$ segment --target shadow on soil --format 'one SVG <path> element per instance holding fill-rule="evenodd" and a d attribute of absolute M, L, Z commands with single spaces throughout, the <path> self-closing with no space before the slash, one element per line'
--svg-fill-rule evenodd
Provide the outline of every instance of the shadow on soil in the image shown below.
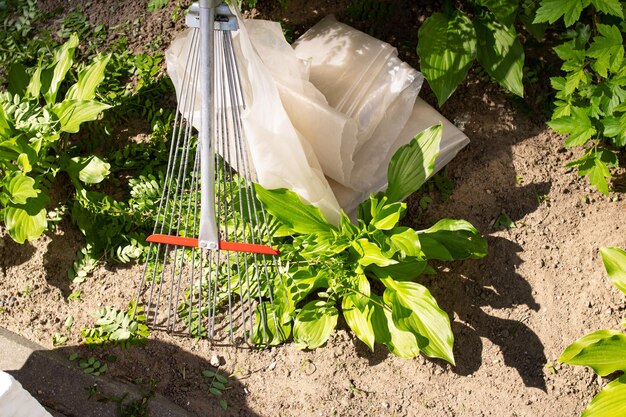
<path fill-rule="evenodd" d="M 43 405 L 68 417 L 108 417 L 149 415 L 153 417 L 214 416 L 257 416 L 247 408 L 246 389 L 236 377 L 231 377 L 205 360 L 168 343 L 151 340 L 144 346 L 136 346 L 126 349 L 112 347 L 89 349 L 79 346 L 58 348 L 52 351 L 34 351 L 21 369 L 9 372 Z M 80 366 L 81 359 L 94 358 L 107 365 L 108 369 L 104 376 L 97 377 L 83 372 Z M 208 391 L 213 378 L 201 375 L 207 370 L 217 373 L 228 379 L 222 396 L 216 396 Z M 71 362 L 68 358 L 75 352 L 79 357 Z M 220 400 L 226 401 L 221 406 Z"/>

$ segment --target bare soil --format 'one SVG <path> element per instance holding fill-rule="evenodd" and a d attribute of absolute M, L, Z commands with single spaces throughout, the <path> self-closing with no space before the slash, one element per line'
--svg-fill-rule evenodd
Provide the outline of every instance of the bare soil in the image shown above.
<path fill-rule="evenodd" d="M 424 228 L 444 217 L 467 219 L 486 235 L 490 256 L 478 261 L 457 262 L 440 267 L 437 275 L 424 281 L 454 323 L 456 366 L 420 357 L 411 360 L 394 357 L 379 345 L 373 354 L 341 324 L 326 346 L 310 352 L 300 351 L 288 344 L 265 351 L 214 345 L 154 330 L 146 347 L 100 349 L 87 353 L 80 345 L 79 329 L 93 324 L 91 313 L 101 305 L 123 308 L 134 297 L 142 266 L 104 264 L 82 285 L 68 283 L 66 273 L 83 238 L 68 222 L 36 241 L 19 246 L 6 236 L 0 238 L 0 299 L 4 304 L 0 325 L 52 349 L 52 333 L 66 333 L 62 325 L 69 314 L 76 319 L 65 351 L 103 357 L 113 352 L 118 358 L 106 375 L 146 385 L 154 378 L 158 391 L 195 415 L 282 416 L 575 416 L 606 382 L 586 368 L 558 365 L 556 359 L 568 344 L 591 330 L 618 327 L 625 310 L 624 297 L 610 284 L 598 253 L 599 246 L 626 246 L 626 204 L 623 193 L 614 192 L 607 198 L 595 191 L 564 164 L 576 157 L 576 152 L 562 148 L 562 138 L 547 129 L 539 109 L 533 109 L 531 96 L 524 105 L 479 76 L 473 75 L 439 111 L 464 130 L 473 142 L 448 165 L 448 174 L 456 186 L 447 202 L 439 198 L 419 217 L 417 201 L 410 200 L 409 224 Z M 253 16 L 287 21 L 297 35 L 329 12 L 396 45 L 404 59 L 418 67 L 415 51 L 417 29 L 423 17 L 429 15 L 434 7 L 407 0 L 397 0 L 387 23 L 373 27 L 345 12 L 351 1 L 293 0 L 289 10 L 260 2 L 259 9 L 248 12 Z M 145 12 L 146 1 L 88 2 L 84 9 L 92 22 L 113 25 L 136 22 L 127 33 L 130 46 L 138 50 L 160 35 L 164 47 L 182 26 L 169 18 L 178 1 L 155 13 Z M 230 408 L 223 412 L 198 373 L 203 369 L 213 369 L 211 359 L 220 361 L 220 371 L 231 375 L 233 388 L 224 394 Z M 494 230 L 492 223 L 501 213 L 509 215 L 517 227 L 505 230 Z M 68 11 L 80 1 L 49 2 L 46 7 L 61 6 Z M 66 297 L 76 289 L 82 290 L 81 301 L 66 301 Z M 434 104 L 432 95 L 425 86 L 421 96 Z M 623 181 L 624 169 L 617 174 Z"/>

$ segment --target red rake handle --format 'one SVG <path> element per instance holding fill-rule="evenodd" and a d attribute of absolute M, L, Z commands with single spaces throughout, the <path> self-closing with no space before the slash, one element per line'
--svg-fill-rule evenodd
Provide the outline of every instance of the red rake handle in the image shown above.
<path fill-rule="evenodd" d="M 257 244 L 241 243 L 235 242 L 219 241 L 219 250 L 233 251 L 247 253 L 252 253 L 268 255 L 280 255 L 279 251 L 268 246 Z M 146 240 L 147 242 L 190 247 L 198 247 L 198 239 L 194 238 L 183 237 L 160 234 L 151 234 Z"/>

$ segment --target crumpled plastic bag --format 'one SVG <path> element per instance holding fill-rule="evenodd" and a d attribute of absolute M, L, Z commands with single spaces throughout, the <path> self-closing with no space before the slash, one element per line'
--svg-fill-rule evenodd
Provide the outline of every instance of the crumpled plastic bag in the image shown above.
<path fill-rule="evenodd" d="M 246 105 L 242 119 L 252 161 L 260 184 L 267 188 L 289 188 L 310 203 L 318 207 L 331 223 L 338 224 L 341 209 L 350 214 L 369 194 L 384 190 L 387 185 L 386 171 L 389 161 L 399 147 L 410 142 L 418 132 L 441 121 L 444 127 L 440 153 L 436 163 L 437 170 L 446 165 L 469 140 L 465 135 L 430 106 L 417 97 L 424 77 L 397 57 L 397 51 L 390 45 L 338 22 L 331 16 L 322 20 L 303 35 L 292 47 L 285 40 L 279 23 L 260 20 L 243 20 L 239 17 L 240 30 L 234 33 L 234 46 L 242 81 Z M 176 38 L 166 53 L 167 67 L 180 99 L 185 63 L 183 58 L 192 44 L 191 31 L 185 31 Z"/>

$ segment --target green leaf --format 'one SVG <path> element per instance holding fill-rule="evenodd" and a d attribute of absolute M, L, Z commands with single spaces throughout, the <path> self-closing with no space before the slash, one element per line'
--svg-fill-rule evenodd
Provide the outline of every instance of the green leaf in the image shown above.
<path fill-rule="evenodd" d="M 62 131 L 70 133 L 77 133 L 81 124 L 84 122 L 96 120 L 101 112 L 111 107 L 110 105 L 91 100 L 64 100 L 64 101 L 53 106 L 52 110 L 57 116 L 60 122 Z"/>
<path fill-rule="evenodd" d="M 572 106 L 571 111 L 571 116 L 561 118 L 549 121 L 548 124 L 552 129 L 558 133 L 569 135 L 565 142 L 565 147 L 582 146 L 597 132 L 583 108 Z"/>
<path fill-rule="evenodd" d="M 615 286 L 621 291 L 626 294 L 626 251 L 616 247 L 602 247 L 600 251 L 606 271 Z"/>
<path fill-rule="evenodd" d="M 626 375 L 623 375 L 608 384 L 596 395 L 583 412 L 581 417 L 613 417 L 626 415 Z"/>
<path fill-rule="evenodd" d="M 613 138 L 612 142 L 615 146 L 620 147 L 626 146 L 626 112 L 619 117 L 620 118 L 611 116 L 601 119 L 601 122 L 604 128 L 603 135 L 609 138 Z"/>
<path fill-rule="evenodd" d="M 490 76 L 505 88 L 518 96 L 523 97 L 523 85 L 522 80 L 524 61 L 524 50 L 519 40 L 514 26 L 506 26 L 488 15 L 484 18 L 479 18 L 475 20 L 476 35 L 478 40 L 477 59 Z"/>
<path fill-rule="evenodd" d="M 68 174 L 74 179 L 78 178 L 81 181 L 86 184 L 96 184 L 102 182 L 110 173 L 110 164 L 103 161 L 99 158 L 95 156 L 85 158 L 81 157 L 76 157 L 72 158 L 67 169 Z"/>
<path fill-rule="evenodd" d="M 434 171 L 435 162 L 440 150 L 440 145 L 443 129 L 442 124 L 437 124 L 419 133 L 410 143 L 399 148 L 393 156 L 389 164 L 387 175 L 388 179 L 388 187 L 385 194 L 389 202 L 393 202 L 400 201 L 419 189 Z"/>
<path fill-rule="evenodd" d="M 490 9 L 495 16 L 499 22 L 506 26 L 510 26 L 514 23 L 518 10 L 518 2 L 515 0 L 480 0 L 480 4 Z"/>
<path fill-rule="evenodd" d="M 9 71 L 7 79 L 8 79 L 8 91 L 12 94 L 16 94 L 20 96 L 25 95 L 27 87 L 29 83 L 29 78 L 27 68 L 21 63 L 18 62 L 11 65 Z"/>
<path fill-rule="evenodd" d="M 324 344 L 337 324 L 338 312 L 334 306 L 329 306 L 323 301 L 312 301 L 305 305 L 296 317 L 294 321 L 293 334 L 294 344 L 297 349 L 314 349 Z"/>
<path fill-rule="evenodd" d="M 53 63 L 41 73 L 42 91 L 44 97 L 47 104 L 51 105 L 55 103 L 57 94 L 60 86 L 73 62 L 74 51 L 78 45 L 78 38 L 76 34 L 72 34 L 66 43 L 55 50 Z"/>
<path fill-rule="evenodd" d="M 610 330 L 600 330 L 584 336 L 567 347 L 558 360 L 561 362 L 576 365 L 590 366 L 599 376 L 605 376 L 619 370 L 626 370 L 626 335 L 622 332 Z"/>
<path fill-rule="evenodd" d="M 7 119 L 4 109 L 0 104 L 0 138 L 4 138 L 7 139 L 13 136 L 13 130 L 11 125 Z"/>
<path fill-rule="evenodd" d="M 487 242 L 473 226 L 468 222 L 464 220 L 442 219 L 429 229 L 418 232 L 422 251 L 425 253 L 427 259 L 435 259 L 448 261 L 471 258 L 476 259 L 481 258 L 487 255 Z"/>
<path fill-rule="evenodd" d="M 384 196 L 381 202 L 380 207 L 376 208 L 372 215 L 372 219 L 370 223 L 375 229 L 382 230 L 390 230 L 396 226 L 406 210 L 406 205 L 398 202 L 390 204 L 385 204 L 387 199 Z M 375 205 L 372 205 L 372 211 L 374 211 Z"/>
<path fill-rule="evenodd" d="M 24 175 L 18 172 L 11 180 L 6 187 L 10 200 L 15 204 L 25 204 L 29 198 L 36 198 L 40 190 L 34 188 L 35 182 L 33 178 Z"/>
<path fill-rule="evenodd" d="M 169 0 L 150 0 L 147 6 L 147 9 L 149 12 L 153 12 L 160 9 L 164 8 L 169 2 Z"/>
<path fill-rule="evenodd" d="M 280 308 L 280 303 L 273 307 L 268 301 L 256 307 L 255 313 L 254 326 L 252 340 L 256 346 L 263 347 L 279 345 L 287 340 L 291 334 L 291 324 L 283 324 L 280 312 L 277 316 L 276 310 Z"/>
<path fill-rule="evenodd" d="M 419 234 L 414 230 L 408 227 L 395 227 L 391 232 L 390 238 L 393 246 L 405 256 L 412 257 L 423 257 L 424 255 L 420 245 Z"/>
<path fill-rule="evenodd" d="M 601 151 L 591 153 L 584 161 L 583 163 L 579 165 L 578 174 L 582 176 L 588 176 L 590 183 L 596 187 L 603 195 L 608 195 L 609 193 L 608 179 L 612 177 L 606 163 L 606 159 L 615 155 L 608 151 L 601 150 Z"/>
<path fill-rule="evenodd" d="M 282 224 L 289 228 L 292 232 L 302 234 L 308 234 L 328 232 L 336 229 L 329 224 L 323 216 L 320 210 L 314 206 L 303 203 L 299 196 L 295 193 L 286 189 L 265 190 L 260 184 L 253 184 L 258 198 L 264 204 L 264 208 L 273 216 L 277 218 Z"/>
<path fill-rule="evenodd" d="M 363 266 L 367 266 L 372 264 L 383 267 L 395 264 L 399 262 L 383 254 L 380 247 L 374 243 L 370 242 L 367 238 L 362 238 L 352 242 L 352 246 L 360 256 L 358 263 Z"/>
<path fill-rule="evenodd" d="M 69 89 L 65 96 L 65 100 L 83 100 L 87 101 L 95 99 L 96 93 L 96 89 L 101 82 L 103 81 L 106 67 L 111 57 L 111 54 L 104 56 L 98 56 L 91 65 L 81 71 L 78 75 L 78 81 L 73 85 Z"/>
<path fill-rule="evenodd" d="M 38 211 L 32 214 L 23 207 L 10 206 L 5 209 L 5 224 L 11 237 L 18 243 L 23 243 L 27 240 L 33 240 L 38 238 L 46 230 L 47 226 L 46 212 L 45 208 L 42 208 Z"/>
<path fill-rule="evenodd" d="M 456 11 L 451 14 L 435 13 L 425 20 L 420 27 L 418 34 L 418 41 L 417 52 L 420 59 L 420 68 L 437 98 L 440 107 L 446 101 L 464 79 L 476 56 L 477 50 L 476 34 L 470 18 L 461 12 Z"/>
<path fill-rule="evenodd" d="M 386 278 L 382 280 L 385 285 L 384 300 L 386 304 L 391 305 L 393 322 L 399 329 L 411 332 L 426 339 L 428 343 L 419 347 L 426 356 L 441 358 L 454 365 L 454 359 L 452 349 L 454 340 L 448 315 L 438 307 L 436 300 L 425 287 L 415 282 L 397 281 L 390 278 Z"/>
<path fill-rule="evenodd" d="M 374 307 L 369 303 L 362 307 L 358 307 L 358 295 L 352 293 L 343 297 L 342 304 L 342 311 L 347 324 L 354 332 L 358 338 L 362 341 L 374 352 L 374 346 L 375 336 L 373 326 L 371 321 L 374 310 Z"/>
<path fill-rule="evenodd" d="M 591 0 L 591 3 L 600 11 L 604 13 L 619 17 L 623 19 L 624 17 L 622 7 L 619 0 Z"/>
<path fill-rule="evenodd" d="M 563 17 L 566 27 L 570 26 L 574 23 L 579 20 L 582 10 L 590 4 L 590 0 L 542 0 L 540 8 L 537 10 L 534 22 L 535 23 L 549 22 L 551 24 Z"/>
<path fill-rule="evenodd" d="M 608 76 L 608 71 L 617 72 L 621 67 L 624 60 L 624 50 L 622 34 L 619 28 L 614 25 L 609 25 L 599 24 L 596 26 L 601 36 L 595 36 L 587 52 L 588 56 L 596 59 L 591 66 L 599 75 L 605 78 Z"/>
<path fill-rule="evenodd" d="M 409 358 L 416 357 L 420 352 L 418 340 L 415 334 L 409 331 L 405 331 L 397 328 L 393 320 L 391 311 L 388 306 L 383 307 L 384 302 L 381 296 L 373 295 L 371 304 L 373 311 L 371 318 L 372 327 L 374 331 L 376 342 L 383 344 L 395 355 L 400 357 Z"/>
<path fill-rule="evenodd" d="M 26 96 L 31 97 L 37 99 L 40 94 L 42 85 L 41 82 L 41 76 L 43 68 L 41 63 L 39 63 L 33 74 L 30 79 L 30 80 L 26 89 Z"/>

